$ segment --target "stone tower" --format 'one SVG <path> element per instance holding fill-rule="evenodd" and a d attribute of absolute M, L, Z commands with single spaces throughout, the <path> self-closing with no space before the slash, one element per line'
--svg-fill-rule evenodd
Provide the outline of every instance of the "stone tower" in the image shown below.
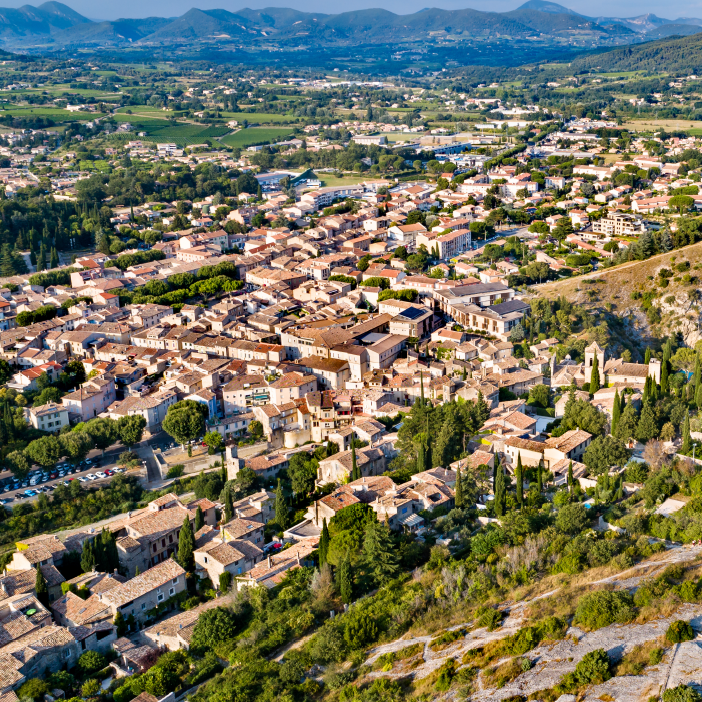
<path fill-rule="evenodd" d="M 586 382 L 590 382 L 595 355 L 597 357 L 598 361 L 600 380 L 601 387 L 605 384 L 604 365 L 605 367 L 605 350 L 600 347 L 596 342 L 594 342 L 585 349 L 585 361 L 584 374 Z"/>

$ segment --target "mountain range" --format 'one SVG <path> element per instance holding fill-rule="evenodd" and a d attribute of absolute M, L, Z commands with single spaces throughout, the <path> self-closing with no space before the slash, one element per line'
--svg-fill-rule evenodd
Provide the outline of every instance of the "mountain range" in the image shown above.
<path fill-rule="evenodd" d="M 74 47 L 165 46 L 202 42 L 222 44 L 243 42 L 257 46 L 334 45 L 443 40 L 463 41 L 486 38 L 559 40 L 588 37 L 592 45 L 627 44 L 676 35 L 684 36 L 702 31 L 702 19 L 690 18 L 664 19 L 651 14 L 630 18 L 588 17 L 548 0 L 530 0 L 517 9 L 503 13 L 478 11 L 472 9 L 450 10 L 431 8 L 407 15 L 398 15 L 383 9 L 364 9 L 337 14 L 307 13 L 288 8 L 243 9 L 233 13 L 223 9 L 205 10 L 193 8 L 180 17 L 166 18 L 121 19 L 110 21 L 92 21 L 60 2 L 50 1 L 36 7 L 0 8 L 0 45 L 7 49 L 54 50 Z"/>

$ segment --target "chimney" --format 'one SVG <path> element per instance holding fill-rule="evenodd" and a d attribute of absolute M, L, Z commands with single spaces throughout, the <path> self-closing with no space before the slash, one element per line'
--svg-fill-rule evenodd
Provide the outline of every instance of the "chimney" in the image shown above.
<path fill-rule="evenodd" d="M 267 560 L 267 567 L 270 569 L 272 566 L 272 562 L 271 557 L 272 556 L 268 555 Z"/>

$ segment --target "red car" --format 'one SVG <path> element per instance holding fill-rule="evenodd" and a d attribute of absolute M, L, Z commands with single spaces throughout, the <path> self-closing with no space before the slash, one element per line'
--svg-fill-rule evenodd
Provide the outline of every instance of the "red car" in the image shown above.
<path fill-rule="evenodd" d="M 114 475 L 113 471 L 109 470 L 105 470 L 104 472 L 106 476 L 110 476 Z"/>

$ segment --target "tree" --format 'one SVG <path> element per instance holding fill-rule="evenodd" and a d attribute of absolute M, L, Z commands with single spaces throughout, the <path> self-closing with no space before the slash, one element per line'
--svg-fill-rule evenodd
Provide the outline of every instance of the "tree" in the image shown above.
<path fill-rule="evenodd" d="M 78 660 L 78 667 L 85 676 L 95 673 L 103 669 L 107 665 L 107 661 L 104 656 L 96 651 L 88 650 L 83 653 Z"/>
<path fill-rule="evenodd" d="M 323 524 L 318 547 L 319 561 L 320 568 L 327 563 L 327 554 L 330 541 L 330 537 L 326 517 L 323 520 Z"/>
<path fill-rule="evenodd" d="M 72 463 L 76 465 L 84 460 L 94 445 L 93 438 L 85 431 L 77 432 L 73 431 L 60 435 L 59 440 L 62 453 L 70 459 Z"/>
<path fill-rule="evenodd" d="M 188 572 L 193 572 L 195 567 L 194 556 L 194 552 L 195 544 L 193 532 L 189 517 L 186 515 L 178 537 L 178 563 Z"/>
<path fill-rule="evenodd" d="M 61 444 L 58 438 L 54 436 L 44 436 L 29 443 L 25 451 L 31 460 L 38 464 L 46 467 L 56 465 L 61 455 Z"/>
<path fill-rule="evenodd" d="M 289 458 L 288 475 L 291 481 L 291 488 L 296 495 L 306 495 L 310 493 L 314 490 L 318 463 L 315 459 L 310 459 L 305 452 L 299 452 L 294 454 Z"/>
<path fill-rule="evenodd" d="M 87 698 L 96 696 L 101 689 L 99 680 L 95 678 L 88 678 L 83 684 L 81 688 L 81 694 L 83 698 Z"/>
<path fill-rule="evenodd" d="M 135 444 L 141 442 L 143 435 L 143 431 L 146 426 L 146 419 L 141 415 L 131 415 L 121 417 L 117 422 L 117 430 L 120 441 L 129 448 Z"/>
<path fill-rule="evenodd" d="M 606 436 L 599 436 L 595 438 L 585 452 L 583 457 L 583 461 L 593 475 L 597 475 L 609 472 L 609 469 L 614 466 L 622 466 L 626 464 L 629 459 L 629 452 L 621 440 L 608 435 Z"/>
<path fill-rule="evenodd" d="M 202 435 L 205 429 L 205 418 L 199 409 L 190 405 L 183 404 L 188 401 L 181 401 L 171 406 L 168 410 L 162 424 L 163 430 L 171 436 L 179 443 L 183 445 L 196 438 Z M 194 405 L 200 404 L 193 402 Z"/>
<path fill-rule="evenodd" d="M 515 472 L 516 494 L 517 501 L 522 508 L 523 506 L 523 468 L 521 458 L 521 454 L 522 453 L 518 452 L 517 463 Z"/>
<path fill-rule="evenodd" d="M 48 609 L 50 604 L 47 582 L 41 570 L 41 566 L 37 565 L 36 569 L 35 588 L 35 592 L 38 600 Z"/>
<path fill-rule="evenodd" d="M 208 454 L 213 455 L 221 449 L 224 445 L 224 441 L 221 435 L 218 431 L 211 431 L 206 433 L 203 440 L 208 447 Z"/>
<path fill-rule="evenodd" d="M 30 699 L 36 702 L 43 700 L 45 695 L 51 692 L 51 689 L 49 685 L 46 681 L 36 678 L 32 678 L 28 680 L 19 688 L 18 693 L 21 696 L 20 699 Z"/>
<path fill-rule="evenodd" d="M 464 504 L 464 500 L 462 486 L 461 472 L 460 463 L 457 469 L 456 473 L 455 494 L 455 507 L 459 509 L 463 508 Z"/>
<path fill-rule="evenodd" d="M 29 471 L 30 465 L 25 454 L 21 451 L 11 451 L 5 458 L 5 464 L 12 472 L 15 477 L 23 479 Z"/>
<path fill-rule="evenodd" d="M 544 408 L 548 408 L 550 401 L 550 390 L 548 386 L 541 384 L 533 386 L 529 393 L 528 404 L 538 406 Z"/>
<path fill-rule="evenodd" d="M 635 409 L 631 403 L 628 403 L 624 408 L 617 426 L 616 433 L 617 438 L 625 442 L 635 436 L 638 423 L 638 417 Z"/>
<path fill-rule="evenodd" d="M 617 428 L 619 421 L 621 412 L 620 403 L 620 399 L 618 389 L 615 392 L 612 411 L 611 430 L 611 435 L 616 435 Z"/>
<path fill-rule="evenodd" d="M 92 540 L 86 540 L 84 543 L 80 561 L 81 568 L 83 573 L 92 572 L 95 568 L 96 561 L 93 546 Z"/>
<path fill-rule="evenodd" d="M 375 522 L 370 522 L 365 529 L 363 545 L 363 559 L 366 570 L 376 585 L 383 585 L 393 578 L 399 572 L 399 559 L 396 548 L 388 527 L 385 523 Z"/>
<path fill-rule="evenodd" d="M 506 486 L 504 473 L 501 465 L 497 464 L 494 485 L 494 509 L 496 517 L 500 518 L 505 515 L 506 505 Z"/>
<path fill-rule="evenodd" d="M 84 425 L 84 430 L 91 438 L 95 447 L 103 452 L 118 440 L 119 436 L 118 425 L 114 420 L 107 418 L 96 418 L 91 420 Z"/>
<path fill-rule="evenodd" d="M 248 430 L 250 434 L 254 440 L 259 441 L 263 436 L 263 426 L 261 422 L 257 420 L 253 420 L 249 425 Z"/>
<path fill-rule="evenodd" d="M 275 507 L 275 520 L 280 530 L 283 531 L 287 528 L 288 522 L 288 507 L 282 488 L 280 479 L 278 479 L 274 505 Z"/>
<path fill-rule="evenodd" d="M 568 469 L 567 482 L 568 487 L 570 492 L 572 492 L 574 484 L 574 478 L 573 473 L 572 460 L 570 460 Z"/>
<path fill-rule="evenodd" d="M 120 610 L 118 610 L 114 617 L 113 622 L 116 629 L 117 636 L 120 637 L 124 636 L 127 632 L 127 626 L 124 618 Z"/>
<path fill-rule="evenodd" d="M 560 427 L 564 431 L 579 428 L 593 435 L 598 435 L 602 433 L 608 422 L 607 416 L 587 401 L 573 398 L 568 400 L 564 411 L 564 415 Z"/>
<path fill-rule="evenodd" d="M 702 695 L 695 689 L 685 684 L 680 684 L 673 688 L 666 689 L 663 693 L 662 702 L 702 702 Z M 24 687 L 24 685 L 20 690 L 20 694 Z"/>
<path fill-rule="evenodd" d="M 219 589 L 221 593 L 226 593 L 230 590 L 231 586 L 232 576 L 229 571 L 223 571 L 219 576 Z"/>
<path fill-rule="evenodd" d="M 658 436 L 659 430 L 651 403 L 647 402 L 644 406 L 639 419 L 635 434 L 635 436 L 640 442 L 645 442 Z"/>
<path fill-rule="evenodd" d="M 356 455 L 355 445 L 356 444 L 352 443 L 352 462 L 351 481 L 354 481 L 358 480 L 362 477 L 361 474 L 360 468 L 358 467 Z"/>
<path fill-rule="evenodd" d="M 592 394 L 596 393 L 600 388 L 599 362 L 597 354 L 595 353 L 591 373 L 591 377 L 589 387 L 589 392 Z"/>
<path fill-rule="evenodd" d="M 337 573 L 337 578 L 340 598 L 345 604 L 349 604 L 352 600 L 352 580 L 351 563 L 348 554 L 340 563 Z"/>
<path fill-rule="evenodd" d="M 204 521 L 204 515 L 200 505 L 198 505 L 195 516 L 194 523 L 194 527 L 193 527 L 195 534 L 204 527 L 205 522 Z M 226 492 L 229 494 L 229 491 Z"/>
<path fill-rule="evenodd" d="M 680 452 L 684 455 L 688 455 L 692 449 L 692 441 L 690 431 L 690 424 L 689 411 L 687 411 L 685 417 L 683 426 L 682 435 L 683 440 Z"/>
<path fill-rule="evenodd" d="M 232 520 L 234 515 L 234 511 L 232 498 L 231 491 L 225 488 L 225 498 L 224 502 L 225 512 L 225 519 L 227 523 Z"/>
<path fill-rule="evenodd" d="M 224 607 L 217 607 L 204 612 L 199 616 L 191 637 L 191 649 L 200 652 L 214 649 L 220 643 L 230 641 L 236 636 L 238 619 L 231 609 Z"/>
<path fill-rule="evenodd" d="M 589 517 L 587 513 L 587 509 L 580 503 L 567 504 L 561 507 L 556 518 L 555 526 L 558 530 L 566 534 L 575 535 L 581 532 L 589 523 Z"/>

